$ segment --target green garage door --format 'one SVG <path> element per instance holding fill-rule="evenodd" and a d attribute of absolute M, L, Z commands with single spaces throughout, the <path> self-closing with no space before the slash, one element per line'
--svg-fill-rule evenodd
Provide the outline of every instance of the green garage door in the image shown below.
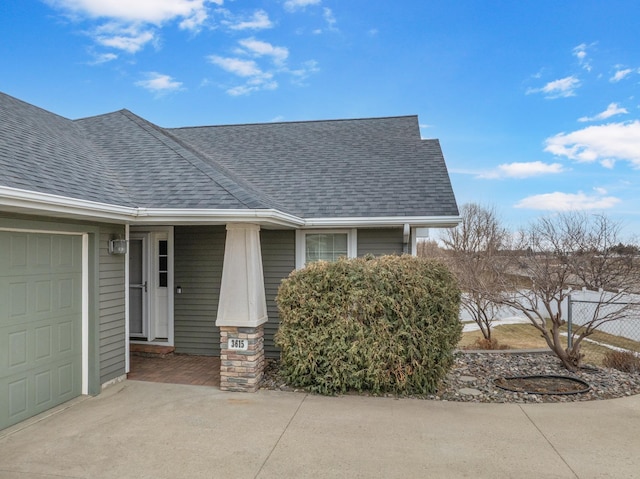
<path fill-rule="evenodd" d="M 0 231 L 0 430 L 71 399 L 81 394 L 82 374 L 82 236 Z"/>

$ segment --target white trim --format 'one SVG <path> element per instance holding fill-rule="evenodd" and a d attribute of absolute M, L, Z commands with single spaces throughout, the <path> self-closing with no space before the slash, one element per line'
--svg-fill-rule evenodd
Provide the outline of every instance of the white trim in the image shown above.
<path fill-rule="evenodd" d="M 332 227 L 336 228 L 343 227 L 403 227 L 403 225 L 408 223 L 413 227 L 456 227 L 462 220 L 460 216 L 399 216 L 395 217 L 371 217 L 315 218 L 305 219 L 304 228 L 323 228 Z"/>
<path fill-rule="evenodd" d="M 417 256 L 417 228 L 411 228 L 411 240 L 410 238 L 411 244 L 411 255 L 413 256 Z"/>
<path fill-rule="evenodd" d="M 353 228 L 343 228 L 341 229 L 299 229 L 295 231 L 296 247 L 296 269 L 300 269 L 304 267 L 306 262 L 306 234 L 347 234 L 347 258 L 353 258 L 357 257 L 357 229 Z"/>
<path fill-rule="evenodd" d="M 242 222 L 271 224 L 280 226 L 297 227 L 304 225 L 304 219 L 273 209 L 180 209 L 127 207 L 66 197 L 62 196 L 8 187 L 0 186 L 0 206 L 2 210 L 20 213 L 37 213 L 60 217 L 90 219 L 97 221 L 105 221 L 125 223 L 130 222 L 144 224 L 152 223 L 159 224 L 185 224 L 194 223 L 225 224 L 229 222 L 243 223 Z"/>
<path fill-rule="evenodd" d="M 125 207 L 83 200 L 56 195 L 34 192 L 10 187 L 0 186 L 0 205 L 9 207 L 9 211 L 14 207 L 18 212 L 23 209 L 49 213 L 57 213 L 64 217 L 89 217 L 93 219 L 101 218 L 106 220 L 127 221 L 134 213 L 136 208 Z"/>
<path fill-rule="evenodd" d="M 130 348 L 129 333 L 130 329 L 129 324 L 129 250 L 127 247 L 127 252 L 125 256 L 125 300 L 124 304 L 125 310 L 125 336 L 124 340 L 125 344 L 125 374 L 130 373 Z M 130 228 L 128 224 L 125 227 L 125 238 L 128 243 L 130 236 Z"/>
<path fill-rule="evenodd" d="M 239 223 L 259 224 L 264 223 L 281 226 L 294 227 L 304 226 L 305 222 L 302 218 L 272 209 L 249 209 L 245 210 L 225 209 L 171 209 L 149 208 L 140 208 L 136 210 L 135 220 L 136 224 L 190 224 L 196 223 L 201 224 L 216 224 Z"/>
<path fill-rule="evenodd" d="M 82 380 L 81 393 L 88 396 L 89 388 L 89 235 L 86 233 L 82 235 L 82 321 L 81 332 L 82 338 Z"/>
<path fill-rule="evenodd" d="M 18 228 L 0 227 L 0 231 L 9 232 L 33 233 L 42 234 L 52 234 L 74 236 L 79 236 L 85 234 L 81 232 L 72 232 L 52 230 L 38 229 Z"/>
<path fill-rule="evenodd" d="M 293 228 L 346 228 L 369 227 L 390 227 L 401 226 L 408 222 L 411 226 L 436 227 L 456 227 L 461 221 L 461 216 L 410 216 L 323 218 L 312 218 L 306 219 L 274 209 L 197 209 L 141 208 L 120 206 L 9 187 L 0 186 L 0 209 L 17 213 L 46 214 L 59 217 L 87 219 L 112 222 L 140 224 L 211 224 L 248 223 L 281 226 Z"/>
<path fill-rule="evenodd" d="M 174 226 L 126 225 L 126 237 L 128 241 L 132 236 L 146 239 L 144 258 L 146 262 L 145 271 L 148 291 L 147 302 L 147 323 L 148 329 L 146 333 L 147 340 L 141 340 L 130 336 L 129 299 L 129 251 L 127 252 L 125 270 L 125 306 L 126 310 L 125 314 L 126 322 L 125 335 L 127 358 L 129 357 L 129 343 L 170 346 L 174 346 L 175 337 L 174 324 L 174 298 L 175 290 L 174 267 Z M 168 243 L 168 258 L 169 264 L 167 288 L 167 341 L 156 341 L 155 325 L 152 320 L 155 314 L 155 301 L 157 274 L 157 242 L 161 239 L 166 239 Z M 125 364 L 128 373 L 131 365 Z M 166 238 L 160 238 L 159 235 L 166 235 Z"/>
<path fill-rule="evenodd" d="M 174 274 L 175 270 L 174 261 L 175 256 L 174 251 L 174 227 L 170 226 L 168 229 L 168 282 L 167 288 L 168 298 L 168 342 L 170 346 L 174 346 L 175 334 L 174 314 L 175 286 L 175 281 Z"/>

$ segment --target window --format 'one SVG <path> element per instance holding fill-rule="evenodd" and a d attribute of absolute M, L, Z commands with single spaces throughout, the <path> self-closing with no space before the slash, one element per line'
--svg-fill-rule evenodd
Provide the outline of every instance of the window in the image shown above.
<path fill-rule="evenodd" d="M 356 229 L 351 230 L 312 230 L 304 231 L 299 229 L 296 233 L 296 266 L 298 269 L 304 267 L 307 263 L 320 260 L 331 261 L 335 261 L 341 257 L 355 257 L 357 245 L 356 240 Z"/>
<path fill-rule="evenodd" d="M 159 280 L 158 287 L 168 287 L 168 240 L 160 240 L 158 243 L 158 261 L 159 259 L 158 268 Z"/>
<path fill-rule="evenodd" d="M 342 256 L 347 256 L 348 248 L 347 249 L 348 239 L 348 233 L 319 233 L 309 234 L 305 234 L 305 263 L 320 260 L 331 261 L 335 261 Z"/>

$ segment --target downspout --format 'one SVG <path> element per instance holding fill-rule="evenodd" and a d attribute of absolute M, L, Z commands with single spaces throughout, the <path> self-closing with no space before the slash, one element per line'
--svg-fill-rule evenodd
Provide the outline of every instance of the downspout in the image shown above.
<path fill-rule="evenodd" d="M 409 223 L 405 223 L 403 229 L 403 254 L 410 254 L 411 252 L 410 246 L 411 234 L 410 236 L 411 230 Z"/>

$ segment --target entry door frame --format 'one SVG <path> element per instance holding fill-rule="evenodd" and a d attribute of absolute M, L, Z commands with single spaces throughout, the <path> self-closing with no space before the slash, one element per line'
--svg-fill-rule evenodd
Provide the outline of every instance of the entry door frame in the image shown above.
<path fill-rule="evenodd" d="M 142 341 L 130 337 L 129 305 L 127 304 L 126 315 L 127 342 L 170 346 L 174 346 L 174 226 L 128 226 L 127 239 L 138 238 L 147 238 L 146 243 L 147 247 L 144 256 L 146 264 L 147 298 L 147 341 Z M 167 240 L 167 260 L 168 266 L 166 287 L 160 287 L 159 282 L 158 242 Z M 156 341 L 156 325 L 153 317 L 161 308 L 166 308 L 167 322 L 166 341 Z M 126 295 L 127 303 L 129 302 L 129 252 L 127 252 L 126 268 L 127 266 Z M 129 349 L 127 343 L 127 359 Z M 129 370 L 128 363 L 125 368 Z M 158 305 L 158 301 L 163 302 Z"/>

